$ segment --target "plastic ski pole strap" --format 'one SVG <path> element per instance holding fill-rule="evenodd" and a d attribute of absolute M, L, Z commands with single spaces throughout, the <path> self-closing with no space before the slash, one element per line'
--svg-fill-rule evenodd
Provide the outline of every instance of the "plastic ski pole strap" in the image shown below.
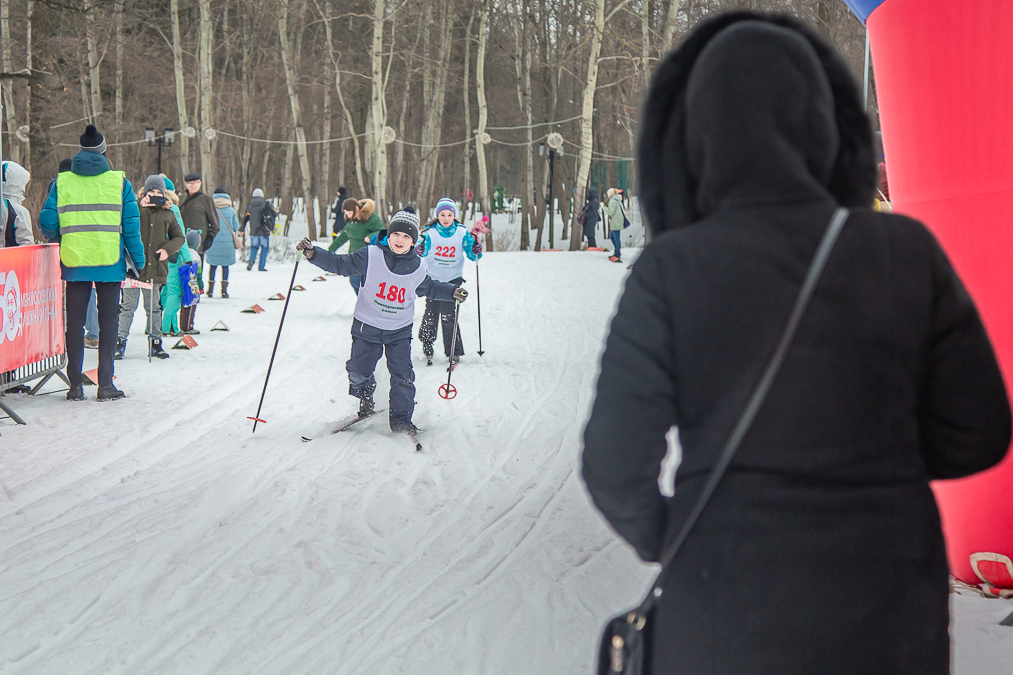
<path fill-rule="evenodd" d="M 782 336 L 765 370 L 739 420 L 724 447 L 706 485 L 693 510 L 662 560 L 662 568 L 650 592 L 637 612 L 644 615 L 660 597 L 672 561 L 685 541 L 726 471 L 764 401 L 782 364 L 826 264 L 828 258 L 849 215 L 848 209 L 840 206 L 832 216 L 810 266 Z"/>

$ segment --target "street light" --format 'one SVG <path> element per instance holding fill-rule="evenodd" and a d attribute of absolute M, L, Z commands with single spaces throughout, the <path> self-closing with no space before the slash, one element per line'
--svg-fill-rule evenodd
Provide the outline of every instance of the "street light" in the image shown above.
<path fill-rule="evenodd" d="M 168 147 L 172 145 L 174 140 L 174 130 L 171 128 L 166 128 L 163 135 L 155 137 L 155 129 L 148 126 L 145 130 L 145 140 L 149 146 L 157 146 L 158 150 L 157 163 L 157 173 L 162 174 L 162 149 L 163 145 Z"/>

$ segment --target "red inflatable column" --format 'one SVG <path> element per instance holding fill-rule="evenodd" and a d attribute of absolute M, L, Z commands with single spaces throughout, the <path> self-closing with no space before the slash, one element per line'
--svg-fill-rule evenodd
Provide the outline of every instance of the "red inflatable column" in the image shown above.
<path fill-rule="evenodd" d="M 925 222 L 941 242 L 977 304 L 997 352 L 1009 391 L 1013 394 L 1013 184 L 1013 1 L 999 0 L 886 0 L 868 18 L 891 194 L 895 210 Z M 1003 586 L 1005 564 L 1000 556 L 1013 557 L 1013 457 L 1009 456 L 999 467 L 969 479 L 936 482 L 933 486 L 942 516 L 952 574 L 963 582 L 980 583 L 970 563 L 973 553 L 997 553 L 999 562 L 984 560 L 978 567 Z"/>

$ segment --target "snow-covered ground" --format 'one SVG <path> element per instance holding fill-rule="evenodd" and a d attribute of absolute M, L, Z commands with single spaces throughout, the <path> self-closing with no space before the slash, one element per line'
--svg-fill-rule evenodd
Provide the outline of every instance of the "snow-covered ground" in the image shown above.
<path fill-rule="evenodd" d="M 266 298 L 287 288 L 293 263 L 273 261 L 267 274 L 233 266 L 229 300 L 204 299 L 197 310 L 198 349 L 149 363 L 144 355 L 143 314 L 136 317 L 125 360 L 117 363 L 117 383 L 130 397 L 117 403 L 67 402 L 56 384 L 47 385 L 48 396 L 9 398 L 29 426 L 0 425 L 0 673 L 188 673 L 590 673 L 602 620 L 637 601 L 656 572 L 615 538 L 592 507 L 579 478 L 579 435 L 589 412 L 600 350 L 627 271 L 600 253 L 492 253 L 481 264 L 484 357 L 479 357 L 474 266 L 466 271 L 471 296 L 461 312 L 466 355 L 452 377 L 460 395 L 446 402 L 436 394 L 447 373 L 442 366 L 426 367 L 416 343 L 417 424 L 424 428 L 422 454 L 375 418 L 347 432 L 304 443 L 298 437 L 354 411 L 343 366 L 350 348 L 349 326 L 355 296 L 346 282 L 301 262 L 296 280 L 308 290 L 293 295 L 258 430 L 250 431 L 283 304 Z M 995 626 L 1013 603 L 954 595 L 957 674 L 1007 673 L 1013 660 L 1013 629 Z M 255 301 L 268 310 L 262 315 L 239 313 Z M 388 378 L 381 362 L 379 392 L 386 393 Z M 232 331 L 208 332 L 221 319 Z"/>

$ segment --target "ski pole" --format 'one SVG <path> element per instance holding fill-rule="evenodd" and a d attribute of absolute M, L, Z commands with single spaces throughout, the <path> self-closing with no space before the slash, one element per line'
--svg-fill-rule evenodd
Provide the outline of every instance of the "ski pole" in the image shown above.
<path fill-rule="evenodd" d="M 155 284 L 152 278 L 151 284 L 151 288 L 149 292 L 149 307 L 147 319 L 148 319 L 148 332 L 149 352 L 148 359 L 150 364 L 152 357 L 152 351 L 154 342 L 153 333 L 153 316 L 154 294 Z M 142 295 L 141 299 L 143 303 L 143 293 Z M 140 289 L 138 293 L 142 293 Z"/>
<path fill-rule="evenodd" d="M 479 266 L 476 261 L 476 295 L 477 301 L 478 323 L 478 334 L 479 344 L 478 355 L 481 356 L 485 353 L 482 349 L 481 326 L 481 315 L 480 292 Z M 456 332 L 455 337 L 456 339 Z"/>
<path fill-rule="evenodd" d="M 448 380 L 446 384 L 440 386 L 439 395 L 443 398 L 447 400 L 455 398 L 457 393 L 456 388 L 451 384 L 451 380 L 453 369 L 453 364 L 454 354 L 456 350 L 456 339 L 457 337 L 460 302 L 455 299 L 455 314 L 454 327 L 451 350 L 449 359 L 448 370 Z"/>
<path fill-rule="evenodd" d="M 289 302 L 291 298 L 299 262 L 299 255 L 297 251 L 296 260 L 290 285 L 286 296 L 282 314 L 275 342 L 265 380 L 256 415 L 248 418 L 254 421 L 253 429 L 251 433 L 255 433 L 257 423 L 262 422 L 266 424 L 266 421 L 260 418 L 261 410 L 268 383 L 280 338 Z"/>

